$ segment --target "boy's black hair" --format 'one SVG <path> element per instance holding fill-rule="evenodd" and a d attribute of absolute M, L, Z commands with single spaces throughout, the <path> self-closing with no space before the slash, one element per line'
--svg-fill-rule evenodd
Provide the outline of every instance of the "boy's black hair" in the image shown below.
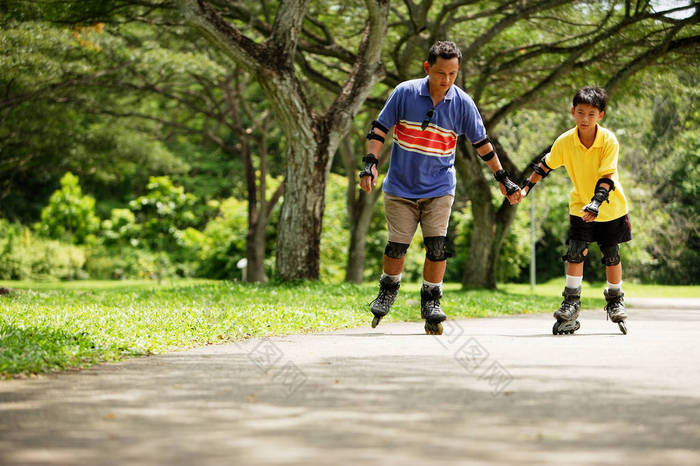
<path fill-rule="evenodd" d="M 608 100 L 608 95 L 606 90 L 600 87 L 594 86 L 586 86 L 579 90 L 573 98 L 573 108 L 580 104 L 586 104 L 595 107 L 601 112 L 605 111 Z"/>
<path fill-rule="evenodd" d="M 435 64 L 438 57 L 446 59 L 458 58 L 458 61 L 461 65 L 462 57 L 462 53 L 455 43 L 450 41 L 438 41 L 430 48 L 427 61 L 431 65 Z"/>

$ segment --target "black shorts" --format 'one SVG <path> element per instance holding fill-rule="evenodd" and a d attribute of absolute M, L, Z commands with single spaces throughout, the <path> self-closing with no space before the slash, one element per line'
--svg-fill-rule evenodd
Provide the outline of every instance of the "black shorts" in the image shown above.
<path fill-rule="evenodd" d="M 626 242 L 632 240 L 631 225 L 627 214 L 617 219 L 606 222 L 584 222 L 581 217 L 570 215 L 570 227 L 568 235 L 569 240 L 573 239 L 590 243 L 595 241 L 600 245 L 612 245 Z"/>

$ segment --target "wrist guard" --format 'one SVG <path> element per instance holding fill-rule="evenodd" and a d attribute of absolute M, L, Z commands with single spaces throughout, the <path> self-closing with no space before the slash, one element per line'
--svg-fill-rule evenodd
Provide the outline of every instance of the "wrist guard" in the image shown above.
<path fill-rule="evenodd" d="M 605 201 L 609 202 L 608 198 L 609 194 L 608 190 L 602 187 L 598 186 L 596 189 L 595 193 L 591 200 L 589 204 L 584 207 L 584 211 L 589 212 L 597 216 L 599 212 L 600 205 Z"/>
<path fill-rule="evenodd" d="M 365 166 L 361 172 L 359 173 L 359 177 L 362 178 L 366 176 L 371 176 L 373 182 L 374 176 L 372 172 L 372 166 L 378 166 L 378 160 L 374 154 L 370 153 L 361 159 L 365 164 Z"/>
<path fill-rule="evenodd" d="M 522 186 L 522 190 L 523 189 L 527 188 L 527 192 L 526 195 L 529 195 L 529 192 L 532 190 L 536 183 L 533 183 L 529 178 L 526 183 Z"/>
<path fill-rule="evenodd" d="M 519 186 L 509 179 L 507 172 L 503 168 L 494 173 L 494 177 L 497 181 L 503 185 L 506 191 L 507 195 L 510 195 L 520 190 Z"/>

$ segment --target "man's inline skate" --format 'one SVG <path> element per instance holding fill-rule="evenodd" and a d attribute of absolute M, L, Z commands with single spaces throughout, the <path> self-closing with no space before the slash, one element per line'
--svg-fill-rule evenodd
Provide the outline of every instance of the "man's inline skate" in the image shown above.
<path fill-rule="evenodd" d="M 565 287 L 562 295 L 564 299 L 559 309 L 554 312 L 554 316 L 557 320 L 553 327 L 552 331 L 554 335 L 568 334 L 572 334 L 580 328 L 580 323 L 577 319 L 580 311 L 580 301 L 581 287 L 575 288 L 571 288 Z"/>
<path fill-rule="evenodd" d="M 613 323 L 617 323 L 620 330 L 623 334 L 627 335 L 627 329 L 625 321 L 627 317 L 624 304 L 624 292 L 620 289 L 614 290 L 604 289 L 604 295 L 607 302 L 605 309 L 607 313 L 607 318 L 611 320 Z"/>
<path fill-rule="evenodd" d="M 442 310 L 440 304 L 440 298 L 442 297 L 442 293 L 440 287 L 430 287 L 423 285 L 421 289 L 421 318 L 425 319 L 425 325 L 424 327 L 426 334 L 433 335 L 441 335 L 443 331 L 442 321 L 446 320 L 446 316 Z"/>
<path fill-rule="evenodd" d="M 380 279 L 380 287 L 378 295 L 371 303 L 371 311 L 374 317 L 371 325 L 374 329 L 385 315 L 387 315 L 397 296 L 400 286 L 400 281 L 394 281 L 390 278 L 386 276 Z"/>

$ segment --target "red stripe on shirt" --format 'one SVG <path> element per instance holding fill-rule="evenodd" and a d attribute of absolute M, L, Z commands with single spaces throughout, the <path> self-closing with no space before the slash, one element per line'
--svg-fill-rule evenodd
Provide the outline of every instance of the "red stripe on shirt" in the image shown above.
<path fill-rule="evenodd" d="M 456 146 L 457 138 L 455 133 L 443 130 L 432 125 L 428 127 L 425 131 L 421 130 L 417 125 L 411 125 L 401 121 L 395 127 L 394 132 L 394 136 L 400 144 L 403 143 L 411 147 L 431 153 L 446 154 L 453 152 Z"/>

